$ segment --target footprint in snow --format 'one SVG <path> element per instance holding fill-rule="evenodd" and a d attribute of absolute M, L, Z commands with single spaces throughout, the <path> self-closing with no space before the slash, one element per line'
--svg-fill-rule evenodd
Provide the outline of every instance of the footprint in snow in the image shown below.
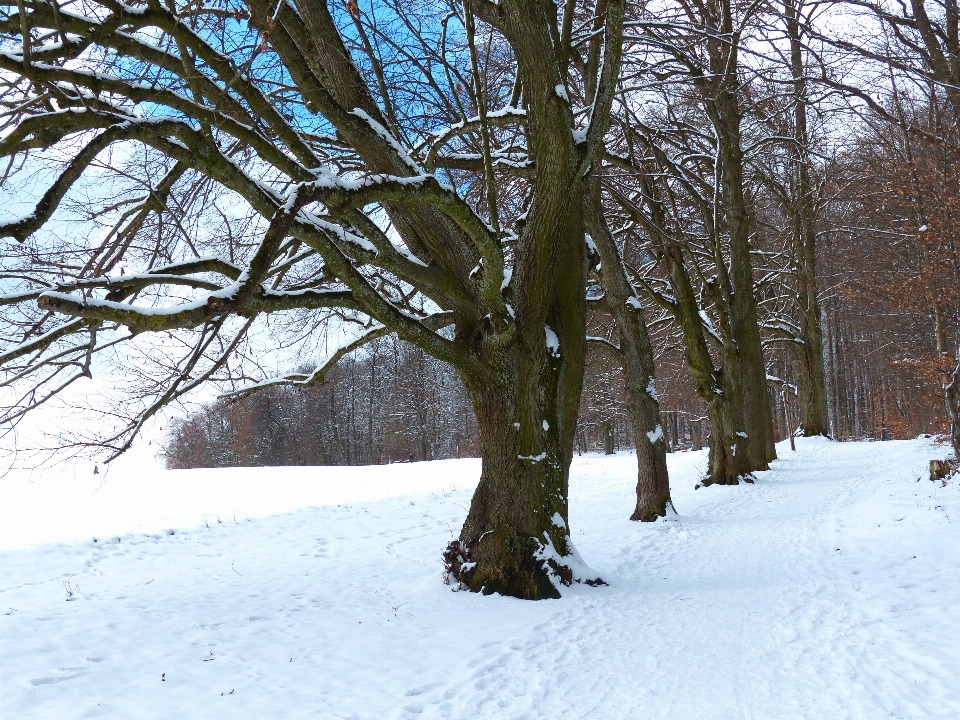
<path fill-rule="evenodd" d="M 88 669 L 81 667 L 56 668 L 58 674 L 45 677 L 31 679 L 30 682 L 34 687 L 39 686 L 59 683 L 84 676 L 88 673 Z"/>

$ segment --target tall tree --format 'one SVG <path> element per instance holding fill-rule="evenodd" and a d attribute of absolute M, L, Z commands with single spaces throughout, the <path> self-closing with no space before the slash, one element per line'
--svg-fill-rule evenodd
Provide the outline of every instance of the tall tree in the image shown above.
<path fill-rule="evenodd" d="M 473 590 L 532 598 L 557 597 L 559 585 L 596 579 L 580 572 L 568 530 L 568 478 L 585 355 L 586 192 L 604 145 L 622 54 L 624 0 L 600 0 L 596 6 L 538 0 L 466 0 L 462 6 L 443 3 L 349 5 L 303 0 L 217 4 L 97 1 L 67 9 L 50 0 L 4 0 L 0 34 L 5 115 L 0 154 L 15 161 L 56 163 L 59 170 L 27 215 L 2 224 L 0 231 L 18 242 L 3 257 L 12 292 L 4 295 L 6 348 L 0 356 L 10 381 L 28 389 L 8 419 L 98 368 L 98 357 L 130 344 L 149 357 L 149 336 L 182 345 L 133 421 L 102 441 L 116 452 L 124 450 L 143 422 L 171 401 L 208 380 L 244 377 L 236 357 L 250 331 L 273 315 L 308 334 L 332 312 L 360 331 L 348 349 L 392 333 L 455 367 L 472 399 L 482 442 L 483 473 L 458 540 L 445 553 L 451 579 Z M 83 238 L 51 231 L 59 207 L 96 174 L 116 192 L 90 197 L 107 232 Z M 575 11 L 598 17 L 598 61 L 573 68 Z M 260 385 L 321 383 L 329 362 L 310 372 L 265 380 Z M 519 206 L 498 191 L 504 181 L 523 187 Z"/>
<path fill-rule="evenodd" d="M 808 126 L 810 106 L 803 31 L 804 24 L 802 0 L 784 0 L 784 17 L 790 52 L 789 66 L 793 84 L 793 139 L 794 171 L 793 175 L 794 197 L 791 227 L 794 264 L 796 271 L 796 283 L 799 326 L 800 383 L 799 394 L 803 434 L 807 436 L 829 435 L 825 372 L 816 265 L 817 217 L 817 198 L 811 175 L 813 167 L 810 132 Z"/>
<path fill-rule="evenodd" d="M 603 288 L 605 304 L 617 327 L 620 343 L 617 347 L 600 338 L 594 343 L 616 357 L 624 370 L 626 403 L 630 411 L 638 466 L 637 501 L 630 519 L 649 522 L 666 515 L 667 507 L 671 502 L 669 479 L 666 460 L 666 444 L 656 387 L 653 351 L 642 304 L 622 262 L 621 251 L 605 217 L 598 178 L 587 223 L 599 262 L 595 267 Z"/>

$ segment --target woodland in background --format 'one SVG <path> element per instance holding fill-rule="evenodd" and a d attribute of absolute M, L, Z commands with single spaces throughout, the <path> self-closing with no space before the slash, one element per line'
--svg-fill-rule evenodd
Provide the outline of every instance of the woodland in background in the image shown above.
<path fill-rule="evenodd" d="M 314 388 L 276 387 L 234 402 L 220 400 L 186 417 L 177 418 L 169 427 L 163 454 L 170 468 L 249 466 L 379 464 L 406 461 L 411 457 L 416 461 L 478 456 L 479 436 L 473 411 L 462 385 L 451 368 L 430 357 L 420 349 L 391 337 L 369 344 L 361 356 L 346 357 L 327 376 L 325 384 Z"/>
<path fill-rule="evenodd" d="M 328 374 L 325 384 L 314 388 L 276 387 L 239 400 L 220 400 L 173 419 L 167 426 L 161 454 L 170 469 L 247 466 L 365 465 L 479 456 L 480 437 L 471 405 L 456 372 L 419 349 L 395 338 L 385 338 L 344 359 Z M 621 369 L 600 361 L 590 365 L 575 440 L 576 452 L 610 452 L 633 448 L 631 418 L 624 404 Z M 689 414 L 679 411 L 667 417 L 666 434 L 670 450 L 690 443 Z"/>

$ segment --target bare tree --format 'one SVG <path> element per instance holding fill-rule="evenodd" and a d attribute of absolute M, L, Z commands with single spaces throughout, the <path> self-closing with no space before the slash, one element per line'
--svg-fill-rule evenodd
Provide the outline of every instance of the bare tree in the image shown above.
<path fill-rule="evenodd" d="M 681 4 L 650 9 L 630 21 L 628 38 L 648 50 L 631 56 L 617 128 L 622 137 L 616 155 L 608 154 L 611 165 L 621 169 L 604 180 L 609 209 L 627 220 L 620 231 L 626 241 L 632 237 L 633 249 L 622 254 L 632 262 L 631 275 L 661 306 L 676 318 L 697 390 L 707 406 L 711 425 L 711 460 L 707 483 L 734 483 L 752 471 L 765 469 L 775 454 L 751 248 L 753 216 L 748 193 L 748 155 L 757 138 L 745 135 L 746 105 L 752 102 L 749 90 L 756 69 L 742 65 L 741 58 L 758 26 L 761 6 L 720 1 L 697 5 Z M 663 271 L 652 284 L 644 274 L 656 260 Z"/>
<path fill-rule="evenodd" d="M 585 192 L 603 149 L 622 55 L 624 0 L 604 0 L 596 7 L 525 0 L 330 5 L 314 1 L 195 4 L 101 0 L 67 8 L 49 0 L 7 0 L 0 28 L 4 136 L 0 152 L 23 172 L 42 160 L 58 170 L 30 212 L 1 226 L 18 244 L 3 260 L 13 291 L 3 298 L 6 383 L 25 389 L 5 415 L 9 419 L 93 370 L 105 353 L 158 353 L 133 420 L 101 442 L 118 454 L 158 409 L 208 380 L 258 380 L 243 359 L 258 349 L 250 334 L 263 323 L 308 335 L 332 314 L 358 330 L 354 341 L 309 373 L 261 379 L 256 386 L 317 384 L 342 353 L 392 333 L 455 367 L 473 401 L 482 440 L 483 473 L 459 540 L 445 552 L 451 579 L 469 588 L 530 598 L 557 597 L 559 584 L 596 579 L 577 576 L 567 522 L 567 486 L 585 352 Z M 57 223 L 58 213 L 93 175 L 112 192 L 91 193 L 90 220 L 102 223 L 105 232 L 77 238 Z M 585 65 L 571 60 L 596 36 L 598 59 Z M 574 13 L 597 15 L 596 26 L 574 24 Z M 498 192 L 505 183 L 523 189 L 513 197 Z"/>

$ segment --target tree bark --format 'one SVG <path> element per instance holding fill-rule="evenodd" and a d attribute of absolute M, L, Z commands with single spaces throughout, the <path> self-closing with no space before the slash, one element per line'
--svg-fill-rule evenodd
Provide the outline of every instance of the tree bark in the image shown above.
<path fill-rule="evenodd" d="M 742 424 L 743 406 L 738 384 L 729 382 L 727 366 L 716 368 L 708 348 L 695 292 L 686 269 L 681 248 L 676 242 L 666 246 L 664 257 L 667 263 L 676 300 L 673 310 L 681 329 L 684 342 L 684 354 L 698 394 L 705 401 L 712 430 L 708 440 L 709 450 L 709 469 L 703 484 L 738 484 L 741 477 L 761 468 L 751 465 L 749 454 L 737 450 L 745 435 Z"/>
<path fill-rule="evenodd" d="M 625 391 L 628 409 L 631 415 L 637 459 L 636 505 L 630 519 L 648 522 L 666 515 L 667 504 L 671 503 L 669 478 L 666 461 L 666 444 L 656 389 L 653 351 L 642 307 L 624 268 L 616 242 L 603 218 L 599 198 L 599 183 L 593 189 L 593 203 L 587 218 L 587 225 L 601 261 L 600 278 L 609 309 L 617 325 L 620 337 L 620 355 L 626 378 Z"/>
<path fill-rule="evenodd" d="M 739 102 L 732 89 L 724 88 L 716 100 L 719 153 L 723 202 L 729 243 L 731 296 L 729 307 L 730 336 L 724 344 L 724 364 L 726 384 L 743 405 L 743 430 L 737 432 L 739 439 L 730 449 L 752 470 L 767 470 L 769 461 L 776 458 L 772 420 L 757 312 L 749 244 L 749 217 L 746 198 L 743 191 L 743 159 L 741 147 Z"/>
<path fill-rule="evenodd" d="M 458 541 L 451 542 L 444 554 L 449 581 L 483 594 L 498 593 L 526 599 L 559 598 L 561 586 L 577 582 L 596 584 L 603 582 L 584 566 L 570 540 L 568 521 L 568 483 L 579 404 L 585 348 L 585 328 L 574 311 L 548 317 L 549 323 L 520 333 L 520 342 L 490 356 L 483 373 L 461 373 L 474 406 L 481 434 L 482 473 Z M 560 334 L 555 328 L 565 324 L 566 332 Z M 561 341 L 557 348 L 553 334 Z"/>
<path fill-rule="evenodd" d="M 798 9 L 793 0 L 785 0 L 785 11 L 791 46 L 791 68 L 793 76 L 795 100 L 795 162 L 797 186 L 797 204 L 795 222 L 795 256 L 797 263 L 797 279 L 800 339 L 801 339 L 799 384 L 801 417 L 804 436 L 829 436 L 829 432 L 822 332 L 817 287 L 816 256 L 816 222 L 813 192 L 809 175 L 809 135 L 807 121 L 807 109 L 806 84 Z"/>
<path fill-rule="evenodd" d="M 579 173 L 582 157 L 569 129 L 574 125 L 569 103 L 554 88 L 563 87 L 548 27 L 540 11 L 516 0 L 503 4 L 503 30 L 514 45 L 524 89 L 530 156 L 538 158 L 532 179 L 533 198 L 514 257 L 512 278 L 504 288 L 514 307 L 507 316 L 457 326 L 457 341 L 470 345 L 475 359 L 457 366 L 474 406 L 481 434 L 482 475 L 460 534 L 444 553 L 449 579 L 476 592 L 505 594 L 526 599 L 558 598 L 560 586 L 576 581 L 599 583 L 583 566 L 569 539 L 567 492 L 586 353 L 586 302 L 587 254 L 583 211 L 584 179 Z"/>
<path fill-rule="evenodd" d="M 648 216 L 623 197 L 618 198 L 624 208 L 648 229 L 669 275 L 674 297 L 669 300 L 652 291 L 650 296 L 673 315 L 680 327 L 686 360 L 698 394 L 707 406 L 707 416 L 711 423 L 709 468 L 703 484 L 737 484 L 740 478 L 767 466 L 765 458 L 758 463 L 749 452 L 736 452 L 748 435 L 744 423 L 744 404 L 739 377 L 741 369 L 736 339 L 728 319 L 732 296 L 724 256 L 715 242 L 717 279 L 710 291 L 721 318 L 721 335 L 714 334 L 723 347 L 724 365 L 717 369 L 708 346 L 701 307 L 688 270 L 682 242 L 662 230 L 667 227 L 667 211 L 659 200 L 653 184 L 647 181 L 645 194 Z M 772 420 L 768 431 L 772 445 Z M 748 295 L 752 301 L 752 279 Z M 710 216 L 704 216 L 704 223 L 710 223 Z M 656 155 L 656 146 L 650 146 L 651 151 Z M 770 418 L 768 402 L 766 417 Z M 660 426 L 660 437 L 665 434 Z"/>
<path fill-rule="evenodd" d="M 957 347 L 957 364 L 950 377 L 950 381 L 944 388 L 944 397 L 946 409 L 950 424 L 951 440 L 956 459 L 960 461 L 960 345 Z"/>

